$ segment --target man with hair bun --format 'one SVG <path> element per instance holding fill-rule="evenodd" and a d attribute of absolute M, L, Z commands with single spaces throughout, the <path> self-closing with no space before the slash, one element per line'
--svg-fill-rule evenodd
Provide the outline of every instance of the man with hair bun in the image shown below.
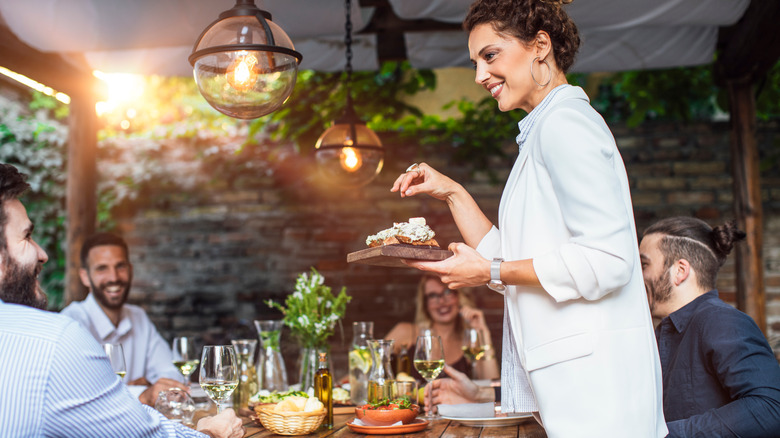
<path fill-rule="evenodd" d="M 718 271 L 735 244 L 746 236 L 732 221 L 713 228 L 701 220 L 690 217 L 672 217 L 655 223 L 646 229 L 640 245 L 640 257 L 652 316 L 662 319 L 656 330 L 662 368 L 664 412 L 670 437 L 780 437 L 780 368 L 764 335 L 749 316 L 722 301 L 715 288 Z"/>

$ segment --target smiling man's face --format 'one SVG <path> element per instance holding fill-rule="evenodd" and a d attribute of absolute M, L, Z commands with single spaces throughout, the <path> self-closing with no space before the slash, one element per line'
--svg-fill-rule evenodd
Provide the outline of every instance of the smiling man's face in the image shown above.
<path fill-rule="evenodd" d="M 99 245 L 89 250 L 86 269 L 82 269 L 82 282 L 90 289 L 98 303 L 105 309 L 120 309 L 127 299 L 132 279 L 132 268 L 125 251 L 122 247 L 114 245 Z"/>
<path fill-rule="evenodd" d="M 0 249 L 0 298 L 7 303 L 15 303 L 46 310 L 49 301 L 39 284 L 38 276 L 48 258 L 45 252 L 32 238 L 33 225 L 28 217 L 25 207 L 18 199 L 10 199 L 2 203 L 7 220 L 4 230 L 6 243 L 5 248 Z"/>

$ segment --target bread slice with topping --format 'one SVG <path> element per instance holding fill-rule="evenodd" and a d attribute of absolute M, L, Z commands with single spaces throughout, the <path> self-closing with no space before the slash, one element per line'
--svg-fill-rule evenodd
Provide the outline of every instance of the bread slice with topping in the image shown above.
<path fill-rule="evenodd" d="M 366 244 L 370 247 L 384 246 L 401 243 L 422 246 L 440 247 L 434 238 L 435 234 L 431 228 L 426 223 L 425 218 L 419 217 L 415 218 L 410 218 L 408 222 L 394 223 L 393 227 L 381 231 L 376 234 L 367 237 Z"/>

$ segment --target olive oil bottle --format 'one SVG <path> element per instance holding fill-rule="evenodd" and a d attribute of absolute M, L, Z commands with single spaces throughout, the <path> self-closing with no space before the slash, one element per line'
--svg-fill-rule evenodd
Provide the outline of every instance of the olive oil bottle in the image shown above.
<path fill-rule="evenodd" d="M 332 396 L 333 388 L 333 379 L 328 367 L 328 361 L 327 352 L 319 352 L 319 360 L 318 369 L 315 375 L 314 379 L 315 395 L 325 406 L 327 413 L 321 427 L 331 429 L 333 426 L 333 400 Z"/>

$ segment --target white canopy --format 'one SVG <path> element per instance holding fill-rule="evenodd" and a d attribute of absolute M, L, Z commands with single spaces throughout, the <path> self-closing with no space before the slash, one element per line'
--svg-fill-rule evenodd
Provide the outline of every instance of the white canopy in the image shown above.
<path fill-rule="evenodd" d="M 234 0 L 0 0 L 0 13 L 13 33 L 30 46 L 42 51 L 84 58 L 93 69 L 110 72 L 188 76 L 192 71 L 187 59 L 198 36 L 220 13 L 234 6 Z M 581 72 L 644 69 L 703 64 L 711 61 L 719 27 L 733 24 L 742 16 L 750 0 L 576 0 L 566 8 L 579 27 L 583 43 L 573 70 Z M 285 30 L 304 57 L 300 68 L 324 71 L 338 71 L 344 69 L 344 4 L 342 0 L 258 0 L 256 4 L 273 15 L 273 21 Z M 404 35 L 409 62 L 416 68 L 471 67 L 467 51 L 467 35 L 462 31 L 409 32 Z M 387 0 L 396 16 L 406 20 L 427 19 L 450 23 L 462 22 L 472 0 Z M 370 23 L 375 7 L 361 7 L 358 0 L 352 0 L 354 70 L 372 70 L 378 67 L 376 34 L 357 35 Z"/>

